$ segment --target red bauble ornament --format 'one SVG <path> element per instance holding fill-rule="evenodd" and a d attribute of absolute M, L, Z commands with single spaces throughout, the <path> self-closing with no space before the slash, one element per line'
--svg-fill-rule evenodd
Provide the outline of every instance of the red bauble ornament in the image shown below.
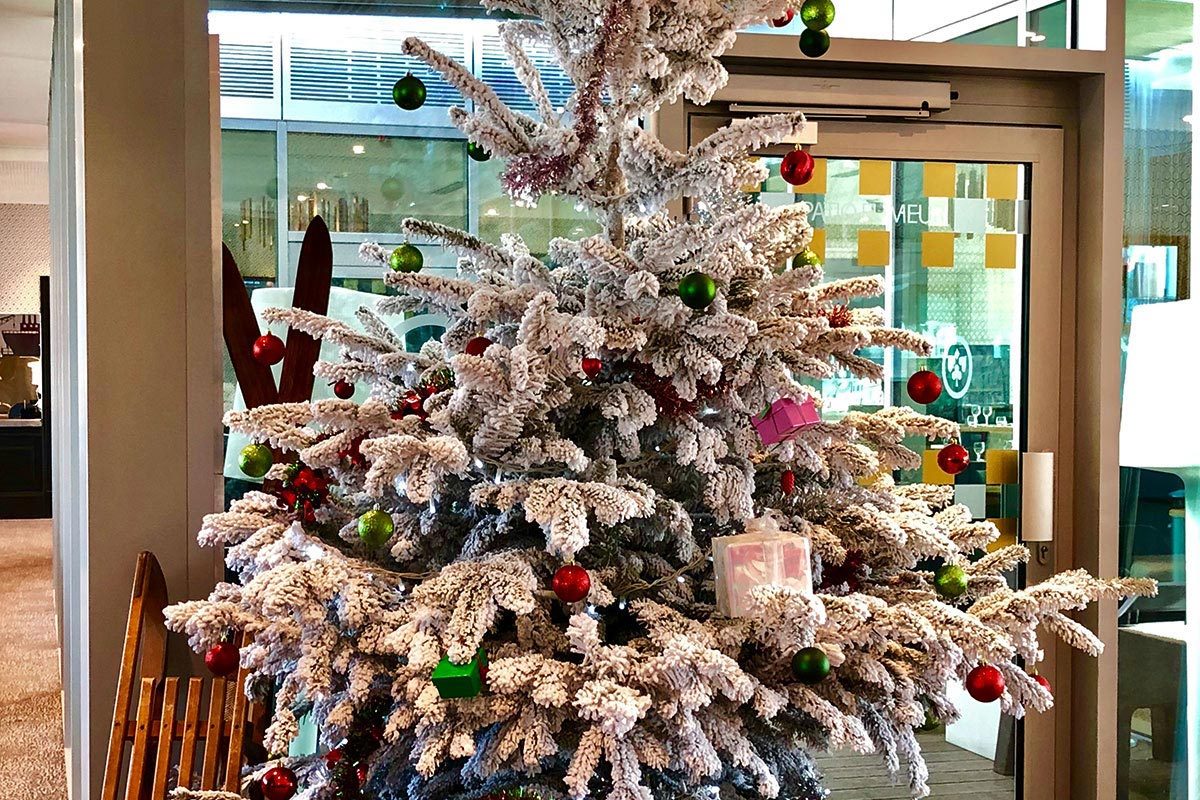
<path fill-rule="evenodd" d="M 780 175 L 788 183 L 794 185 L 802 185 L 811 180 L 815 164 L 813 157 L 807 151 L 800 149 L 794 149 L 785 155 L 780 166 Z"/>
<path fill-rule="evenodd" d="M 789 469 L 782 471 L 780 478 L 780 488 L 784 495 L 791 495 L 795 488 L 795 475 L 793 471 Z"/>
<path fill-rule="evenodd" d="M 846 583 L 849 592 L 854 593 L 860 591 L 862 579 L 865 575 L 865 568 L 866 562 L 864 553 L 856 550 L 849 550 L 842 564 L 823 564 L 822 581 L 819 588 L 826 590 Z"/>
<path fill-rule="evenodd" d="M 260 779 L 260 786 L 265 800 L 290 800 L 296 793 L 298 786 L 297 775 L 290 769 L 283 766 L 276 766 L 267 771 Z"/>
<path fill-rule="evenodd" d="M 586 569 L 576 564 L 565 564 L 558 569 L 553 577 L 552 588 L 556 596 L 564 602 L 573 603 L 583 600 L 588 594 L 590 590 L 590 577 Z"/>
<path fill-rule="evenodd" d="M 309 467 L 303 467 L 298 470 L 296 474 L 292 479 L 292 484 L 295 489 L 313 492 L 322 492 L 325 488 L 325 483 L 317 474 L 314 470 Z"/>
<path fill-rule="evenodd" d="M 1033 677 L 1036 682 L 1048 691 L 1052 693 L 1052 688 L 1050 683 L 1047 678 L 1040 674 L 1035 674 Z"/>
<path fill-rule="evenodd" d="M 341 748 L 337 747 L 332 749 L 325 754 L 325 760 L 327 767 L 331 768 L 343 758 L 344 754 Z"/>
<path fill-rule="evenodd" d="M 240 656 L 239 647 L 229 642 L 222 642 L 208 649 L 204 656 L 205 665 L 215 676 L 226 677 L 235 673 L 239 669 Z"/>
<path fill-rule="evenodd" d="M 475 356 L 482 356 L 485 351 L 493 342 L 486 337 L 482 336 L 472 338 L 465 344 L 464 353 Z"/>
<path fill-rule="evenodd" d="M 770 26 L 777 28 L 781 28 L 790 24 L 794 17 L 795 9 L 788 7 L 783 16 L 770 20 Z"/>
<path fill-rule="evenodd" d="M 341 378 L 333 384 L 333 391 L 336 397 L 342 399 L 350 399 L 355 393 L 355 385 Z"/>
<path fill-rule="evenodd" d="M 945 446 L 938 451 L 937 462 L 940 468 L 949 475 L 957 475 L 966 470 L 970 463 L 970 454 L 961 444 L 953 443 Z"/>
<path fill-rule="evenodd" d="M 911 375 L 907 382 L 907 392 L 913 401 L 922 404 L 930 404 L 937 400 L 942 391 L 943 385 L 941 380 L 934 372 L 927 370 L 919 370 Z"/>
<path fill-rule="evenodd" d="M 999 669 L 990 665 L 984 665 L 975 668 L 968 675 L 965 682 L 965 686 L 971 697 L 980 702 L 988 703 L 993 702 L 1002 696 L 1005 689 L 1005 679 Z"/>
<path fill-rule="evenodd" d="M 368 768 L 363 764 L 358 764 L 355 768 L 355 776 L 357 781 L 360 786 L 366 783 L 368 775 Z"/>
<path fill-rule="evenodd" d="M 423 418 L 427 415 L 423 406 L 423 398 L 415 391 L 410 390 L 405 396 L 402 408 L 402 413 L 404 416 L 411 415 L 417 415 Z"/>
<path fill-rule="evenodd" d="M 285 353 L 285 345 L 282 339 L 269 332 L 255 339 L 252 349 L 252 357 L 259 363 L 266 366 L 272 366 L 282 361 Z"/>
<path fill-rule="evenodd" d="M 599 358 L 589 357 L 584 357 L 581 362 L 581 368 L 585 375 L 590 379 L 595 379 L 601 372 L 603 368 L 603 363 Z"/>

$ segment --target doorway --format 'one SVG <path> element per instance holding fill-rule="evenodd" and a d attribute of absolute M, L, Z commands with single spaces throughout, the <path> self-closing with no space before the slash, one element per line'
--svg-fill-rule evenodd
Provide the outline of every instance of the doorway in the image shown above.
<path fill-rule="evenodd" d="M 992 520 L 1003 534 L 993 548 L 1013 543 L 1020 535 L 1018 460 L 1023 451 L 1056 451 L 1060 477 L 1069 467 L 1070 422 L 1060 413 L 1063 321 L 1063 134 L 1062 129 L 886 121 L 819 121 L 812 180 L 792 187 L 779 176 L 779 163 L 788 146 L 758 152 L 771 176 L 760 185 L 743 187 L 751 202 L 775 205 L 808 202 L 814 234 L 811 248 L 823 263 L 827 280 L 879 275 L 886 293 L 863 304 L 882 309 L 887 324 L 918 331 L 935 343 L 932 356 L 879 351 L 863 353 L 883 367 L 882 385 L 841 374 L 818 382 L 826 415 L 905 404 L 957 422 L 972 460 L 967 471 L 953 478 L 936 468 L 936 442 L 915 437 L 906 444 L 923 456 L 923 467 L 894 475 L 902 483 L 954 483 L 956 501 L 971 509 L 973 518 Z M 1005 799 L 1055 797 L 1056 767 L 1065 762 L 1067 711 L 1059 709 L 1018 722 L 1001 714 L 998 705 L 977 703 L 958 685 L 948 691 L 963 717 L 948 726 L 933 718 L 918 736 L 930 769 L 931 798 Z M 895 784 L 879 756 L 837 752 L 817 758 L 827 787 L 844 800 L 908 798 L 908 786 Z M 1008 576 L 1016 589 L 1053 573 L 1055 547 L 1070 541 L 1070 482 L 1060 479 L 1054 539 L 1037 560 Z M 940 375 L 946 390 L 929 406 L 918 405 L 905 392 L 906 377 L 924 368 Z M 694 145 L 731 118 L 696 111 L 688 116 L 688 141 Z M 1046 640 L 1047 659 L 1037 667 L 1054 684 L 1067 681 L 1068 658 Z"/>

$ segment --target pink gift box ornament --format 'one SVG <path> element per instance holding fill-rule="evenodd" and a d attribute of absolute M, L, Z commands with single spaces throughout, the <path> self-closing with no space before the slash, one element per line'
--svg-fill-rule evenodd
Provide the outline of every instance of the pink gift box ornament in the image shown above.
<path fill-rule="evenodd" d="M 764 445 L 770 445 L 790 438 L 800 431 L 814 427 L 821 422 L 813 400 L 809 397 L 800 402 L 790 398 L 781 398 L 774 401 L 763 415 L 751 419 Z"/>
<path fill-rule="evenodd" d="M 756 586 L 781 585 L 808 594 L 812 593 L 810 543 L 807 538 L 781 531 L 771 518 L 758 518 L 747 523 L 747 533 L 731 536 L 712 538 L 718 612 L 728 617 L 750 616 L 755 608 L 750 593 Z"/>

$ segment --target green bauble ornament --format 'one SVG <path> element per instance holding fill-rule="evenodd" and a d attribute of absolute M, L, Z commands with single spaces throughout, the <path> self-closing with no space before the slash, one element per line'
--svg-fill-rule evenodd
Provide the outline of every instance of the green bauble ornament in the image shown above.
<path fill-rule="evenodd" d="M 801 34 L 799 41 L 799 48 L 803 54 L 809 57 L 816 58 L 825 54 L 828 50 L 830 46 L 830 38 L 828 33 L 823 30 L 814 30 L 807 28 Z"/>
<path fill-rule="evenodd" d="M 408 243 L 404 243 L 392 251 L 388 259 L 390 268 L 397 272 L 412 273 L 420 271 L 423 265 L 423 255 L 418 248 Z"/>
<path fill-rule="evenodd" d="M 467 153 L 472 159 L 478 162 L 487 162 L 491 157 L 490 152 L 480 145 L 469 141 L 467 144 Z"/>
<path fill-rule="evenodd" d="M 684 276 L 681 280 L 678 287 L 678 293 L 685 305 L 696 310 L 702 310 L 708 307 L 715 298 L 717 289 L 715 281 L 707 274 L 697 271 L 693 271 Z"/>
<path fill-rule="evenodd" d="M 953 564 L 944 564 L 935 571 L 934 585 L 938 593 L 944 597 L 952 599 L 960 597 L 968 590 L 968 576 L 962 568 Z"/>
<path fill-rule="evenodd" d="M 362 542 L 371 547 L 379 547 L 385 544 L 391 537 L 394 531 L 394 523 L 389 514 L 378 509 L 373 509 L 365 513 L 359 518 L 357 526 L 359 538 Z"/>
<path fill-rule="evenodd" d="M 240 451 L 238 461 L 239 467 L 243 473 L 253 478 L 261 478 L 266 475 L 273 463 L 273 455 L 271 449 L 266 445 L 260 443 L 247 445 Z"/>
<path fill-rule="evenodd" d="M 793 675 L 798 681 L 810 685 L 818 683 L 828 676 L 831 668 L 829 660 L 824 651 L 817 647 L 808 647 L 800 650 L 792 658 L 791 666 Z"/>
<path fill-rule="evenodd" d="M 794 256 L 792 263 L 794 268 L 798 268 L 806 266 L 816 266 L 818 267 L 822 265 L 822 261 L 812 249 L 806 248 L 804 251 Z"/>
<path fill-rule="evenodd" d="M 834 21 L 835 13 L 835 7 L 832 0 L 805 0 L 800 10 L 800 17 L 807 29 L 818 31 L 824 30 Z"/>
<path fill-rule="evenodd" d="M 410 111 L 418 109 L 426 102 L 426 88 L 423 82 L 410 72 L 400 79 L 394 84 L 392 93 L 395 104 L 401 108 Z"/>
<path fill-rule="evenodd" d="M 392 201 L 397 201 L 404 195 L 404 185 L 401 180 L 395 177 L 388 177 L 382 183 L 380 189 L 381 193 L 385 199 Z"/>

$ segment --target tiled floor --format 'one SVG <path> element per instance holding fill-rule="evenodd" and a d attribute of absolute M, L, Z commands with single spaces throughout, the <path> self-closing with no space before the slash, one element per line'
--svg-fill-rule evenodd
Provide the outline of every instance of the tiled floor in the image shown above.
<path fill-rule="evenodd" d="M 0 797 L 27 800 L 61 800 L 66 797 L 63 754 L 61 690 L 52 576 L 51 529 L 49 520 L 0 520 Z"/>

